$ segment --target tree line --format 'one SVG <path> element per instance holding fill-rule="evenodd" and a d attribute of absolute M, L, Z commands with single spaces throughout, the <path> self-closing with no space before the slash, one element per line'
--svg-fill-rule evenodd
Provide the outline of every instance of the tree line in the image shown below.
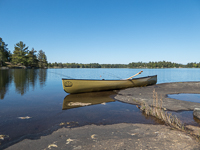
<path fill-rule="evenodd" d="M 38 68 L 46 68 L 48 67 L 47 58 L 44 51 L 43 50 L 39 50 L 38 54 L 35 53 L 37 52 L 33 47 L 30 51 L 28 47 L 28 46 L 21 41 L 17 43 L 16 44 L 14 47 L 13 53 L 10 52 L 7 47 L 9 45 L 5 43 L 1 37 L 0 38 L 0 66 L 7 66 L 10 68 L 22 67 L 27 68 L 25 67 L 34 68 L 40 67 Z"/>
<path fill-rule="evenodd" d="M 188 63 L 185 65 L 178 63 L 171 62 L 167 61 L 164 61 L 152 62 L 151 61 L 147 63 L 139 62 L 133 62 L 128 64 L 128 67 L 131 68 L 200 68 L 200 62 L 198 63 L 194 62 Z"/>
<path fill-rule="evenodd" d="M 127 64 L 104 64 L 92 63 L 88 64 L 76 63 L 56 63 L 58 62 L 52 63 L 48 63 L 48 68 L 200 68 L 200 62 L 198 63 L 194 62 L 190 63 L 188 63 L 185 65 L 172 62 L 165 61 L 151 62 L 151 61 L 147 63 L 143 62 L 134 62 Z"/>
<path fill-rule="evenodd" d="M 91 63 L 87 64 L 77 63 L 60 63 L 62 62 L 57 63 L 57 62 L 53 63 L 49 63 L 47 62 L 47 58 L 44 51 L 40 50 L 37 55 L 36 52 L 37 52 L 33 47 L 30 51 L 27 46 L 21 41 L 14 46 L 14 50 L 12 54 L 7 47 L 7 43 L 6 45 L 0 37 L 0 67 L 5 66 L 7 66 L 11 68 L 15 67 L 19 67 L 24 66 L 22 67 L 38 68 L 36 67 L 43 68 L 93 68 L 200 68 L 200 62 L 198 63 L 194 62 L 188 63 L 185 65 L 177 63 L 165 61 L 151 62 L 151 61 L 147 63 L 143 62 L 134 62 L 127 64 L 105 64 Z"/>
<path fill-rule="evenodd" d="M 48 63 L 48 68 L 127 68 L 127 65 L 123 64 L 104 64 L 92 63 L 88 64 L 76 63 L 60 63 L 54 62 L 56 63 Z"/>
<path fill-rule="evenodd" d="M 152 62 L 151 61 L 147 63 L 139 62 L 136 63 L 136 62 L 129 63 L 128 66 L 131 68 L 183 68 L 187 67 L 186 65 L 178 64 L 179 63 L 174 63 L 166 61 Z"/>

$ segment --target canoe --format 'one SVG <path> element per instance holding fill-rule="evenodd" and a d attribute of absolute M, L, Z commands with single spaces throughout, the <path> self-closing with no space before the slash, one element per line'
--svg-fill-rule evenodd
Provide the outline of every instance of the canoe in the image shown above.
<path fill-rule="evenodd" d="M 150 76 L 138 78 L 129 79 L 121 80 L 97 80 L 79 79 L 67 79 L 63 78 L 62 81 L 63 88 L 65 92 L 70 93 L 76 93 L 93 92 L 102 91 L 113 90 L 126 89 L 124 88 L 138 87 L 152 85 L 157 83 L 157 75 L 153 75 L 155 76 Z"/>

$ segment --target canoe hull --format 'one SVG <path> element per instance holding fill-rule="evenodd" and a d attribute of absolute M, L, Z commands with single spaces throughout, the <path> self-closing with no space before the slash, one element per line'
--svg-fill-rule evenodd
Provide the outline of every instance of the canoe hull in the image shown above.
<path fill-rule="evenodd" d="M 62 79 L 62 83 L 64 91 L 68 93 L 75 93 L 94 92 L 99 91 L 116 90 L 123 89 L 133 87 L 138 87 L 151 85 L 156 84 L 157 80 L 157 75 L 153 76 L 151 76 L 139 78 L 135 78 L 131 80 L 92 80 L 74 79 Z"/>

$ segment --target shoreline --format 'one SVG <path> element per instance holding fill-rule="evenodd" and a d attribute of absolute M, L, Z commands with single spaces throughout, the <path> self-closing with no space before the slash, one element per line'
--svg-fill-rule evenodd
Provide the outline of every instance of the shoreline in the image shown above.
<path fill-rule="evenodd" d="M 182 93 L 193 94 L 200 94 L 200 82 L 173 82 L 169 83 L 163 83 L 150 86 L 142 87 L 131 88 L 119 91 L 115 98 L 116 99 L 120 101 L 136 105 L 140 104 L 144 102 L 151 106 L 153 105 L 153 91 L 157 92 L 159 99 L 162 99 L 162 108 L 166 110 L 175 111 L 193 111 L 195 107 L 196 108 L 200 108 L 200 103 L 191 102 L 185 101 L 169 98 L 168 99 L 167 94 L 178 94 Z"/>
<path fill-rule="evenodd" d="M 79 67 L 81 68 L 71 67 L 45 67 L 47 68 L 40 68 L 42 69 L 200 69 L 200 68 L 190 67 L 184 67 L 178 68 L 180 67 L 174 68 L 175 67 L 167 68 L 162 67 L 160 68 L 159 67 L 153 68 L 132 68 L 128 67 L 122 68 L 112 68 L 106 67 L 108 68 L 104 67 L 106 68 L 102 67 L 104 68 L 91 68 L 93 67 L 89 68 L 90 67 L 86 68 L 83 68 Z M 0 67 L 0 71 L 2 69 L 41 69 L 39 68 L 41 67 L 36 67 L 24 66 L 12 67 L 2 66 L 4 67 Z"/>
<path fill-rule="evenodd" d="M 133 147 L 137 150 L 142 149 L 174 149 L 172 150 L 181 149 L 200 149 L 199 140 L 195 139 L 195 137 L 185 132 L 174 129 L 169 126 L 163 125 L 142 124 L 136 123 L 137 124 L 127 123 L 118 123 L 120 124 L 104 125 L 87 125 L 79 127 L 73 128 L 68 128 L 64 127 L 59 129 L 48 135 L 39 137 L 38 139 L 33 140 L 29 139 L 25 139 L 11 146 L 6 148 L 7 150 L 16 149 L 16 150 L 23 149 L 31 149 L 29 150 L 44 149 L 46 150 L 51 149 L 70 149 L 68 150 L 82 149 L 86 150 L 91 149 L 97 150 L 102 149 L 107 149 L 111 150 L 118 149 L 132 149 Z M 114 98 L 120 101 L 131 104 L 138 105 L 144 100 L 148 105 L 152 105 L 153 101 L 153 89 L 157 92 L 159 97 L 163 99 L 163 107 L 167 110 L 177 111 L 188 110 L 192 110 L 196 107 L 200 107 L 200 103 L 189 102 L 168 98 L 165 94 L 191 93 L 195 93 L 200 94 L 200 82 L 176 82 L 172 83 L 166 83 L 160 84 L 144 87 L 136 87 L 118 91 L 118 94 Z M 194 130 L 194 126 L 189 129 Z"/>
<path fill-rule="evenodd" d="M 32 150 L 45 149 L 43 150 L 53 149 L 82 150 L 114 150 L 121 149 L 132 150 L 134 146 L 134 150 L 149 149 L 160 149 L 169 150 L 167 149 L 176 150 L 192 150 L 196 149 L 196 150 L 200 149 L 199 142 L 191 136 L 177 130 L 172 130 L 169 126 L 161 125 L 153 125 L 137 124 L 119 123 L 121 124 L 105 125 L 106 126 L 100 125 L 101 126 L 93 125 L 87 125 L 82 127 L 74 128 L 63 128 L 59 129 L 51 134 L 52 135 L 42 136 L 38 139 L 32 140 L 26 139 L 5 149 L 8 150 L 16 149 L 14 150 L 28 149 Z"/>

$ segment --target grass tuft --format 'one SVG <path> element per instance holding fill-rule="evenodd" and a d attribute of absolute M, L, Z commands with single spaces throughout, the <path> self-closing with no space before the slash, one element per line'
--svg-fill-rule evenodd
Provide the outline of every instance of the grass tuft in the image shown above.
<path fill-rule="evenodd" d="M 141 104 L 140 110 L 141 110 L 147 115 L 153 116 L 159 119 L 164 122 L 168 125 L 172 127 L 180 130 L 184 130 L 185 128 L 184 124 L 180 121 L 176 115 L 172 115 L 172 114 L 165 111 L 162 107 L 162 102 L 163 104 L 162 98 L 159 99 L 157 92 L 156 93 L 154 88 L 153 95 L 153 106 L 149 106 L 147 103 L 143 102 Z"/>
<path fill-rule="evenodd" d="M 173 113 L 168 113 L 164 107 L 162 105 L 163 103 L 162 98 L 159 99 L 157 92 L 156 93 L 154 88 L 153 93 L 153 104 L 154 105 L 150 106 L 145 102 L 144 101 L 142 102 L 140 107 L 137 107 L 147 115 L 153 116 L 159 119 L 164 122 L 165 122 L 165 124 L 170 126 L 173 129 L 177 129 L 181 131 L 186 132 L 188 134 L 189 134 L 195 138 L 200 142 L 200 133 L 200 129 L 198 129 L 199 133 L 198 131 L 196 134 L 194 129 L 188 128 L 188 126 L 185 126 L 177 116 L 172 114 Z"/>

